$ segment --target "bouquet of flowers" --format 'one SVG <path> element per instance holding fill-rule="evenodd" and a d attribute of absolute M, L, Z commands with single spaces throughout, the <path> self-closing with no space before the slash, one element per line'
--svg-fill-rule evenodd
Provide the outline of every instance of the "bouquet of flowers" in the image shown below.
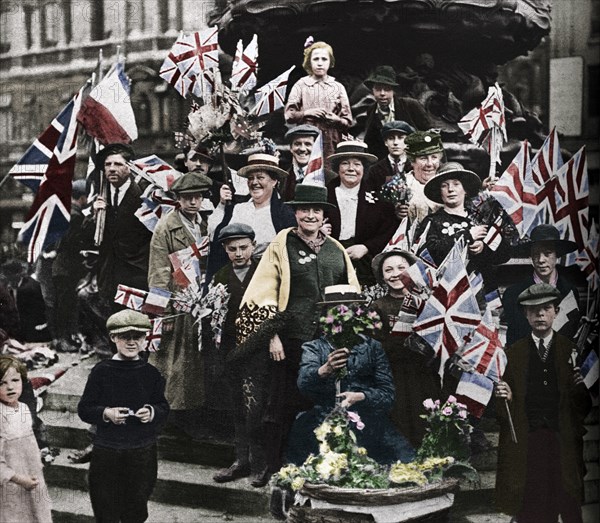
<path fill-rule="evenodd" d="M 360 342 L 360 334 L 371 337 L 377 332 L 382 329 L 382 322 L 379 314 L 375 311 L 364 306 L 364 304 L 356 303 L 342 304 L 329 308 L 326 314 L 320 318 L 320 323 L 323 334 L 334 348 L 351 348 L 355 345 Z"/>
<path fill-rule="evenodd" d="M 419 459 L 447 456 L 452 456 L 458 459 L 467 459 L 470 454 L 469 450 L 470 434 L 473 428 L 468 421 L 466 406 L 458 401 L 454 396 L 450 395 L 444 404 L 437 400 L 427 399 L 422 404 L 428 412 L 420 417 L 427 420 L 429 425 L 417 454 Z"/>
<path fill-rule="evenodd" d="M 401 174 L 397 174 L 392 177 L 392 179 L 383 186 L 380 191 L 380 195 L 382 199 L 394 204 L 407 204 L 412 196 L 412 192 L 408 187 L 405 179 Z"/>

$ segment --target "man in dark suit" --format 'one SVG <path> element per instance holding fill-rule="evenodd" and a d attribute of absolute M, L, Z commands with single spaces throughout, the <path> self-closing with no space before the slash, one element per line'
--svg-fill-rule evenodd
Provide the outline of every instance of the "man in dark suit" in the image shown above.
<path fill-rule="evenodd" d="M 384 158 L 388 152 L 381 135 L 381 131 L 384 124 L 395 120 L 402 120 L 418 130 L 426 130 L 431 128 L 431 121 L 426 111 L 417 100 L 411 98 L 398 96 L 394 89 L 399 86 L 396 80 L 396 74 L 392 66 L 384 65 L 376 68 L 364 82 L 371 90 L 376 102 L 367 110 L 364 135 L 364 140 L 368 146 L 369 151 L 380 159 Z"/>
<path fill-rule="evenodd" d="M 95 218 L 102 208 L 106 211 L 103 237 L 99 246 L 99 257 L 97 271 L 99 296 L 111 307 L 113 312 L 123 308 L 113 302 L 118 283 L 141 289 L 147 289 L 147 279 L 150 239 L 152 234 L 134 214 L 141 205 L 140 198 L 142 191 L 132 178 L 128 164 L 134 155 L 132 147 L 125 144 L 109 144 L 97 155 L 97 163 L 103 171 L 108 184 L 107 191 L 97 197 L 93 205 Z"/>
<path fill-rule="evenodd" d="M 313 145 L 320 132 L 318 128 L 312 125 L 307 124 L 303 124 L 294 127 L 285 133 L 285 138 L 290 146 L 290 151 L 292 158 L 292 164 L 288 170 L 288 175 L 283 182 L 281 194 L 284 201 L 289 201 L 294 199 L 296 184 L 302 183 L 306 174 L 308 164 L 311 154 Z"/>

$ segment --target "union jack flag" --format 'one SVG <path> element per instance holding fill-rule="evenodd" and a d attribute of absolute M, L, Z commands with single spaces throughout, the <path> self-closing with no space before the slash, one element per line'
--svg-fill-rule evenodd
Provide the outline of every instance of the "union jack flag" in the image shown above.
<path fill-rule="evenodd" d="M 395 249 L 409 250 L 409 242 L 407 234 L 408 218 L 404 217 L 401 222 L 398 228 L 385 247 L 382 252 L 386 252 Z"/>
<path fill-rule="evenodd" d="M 150 320 L 152 325 L 151 329 L 146 338 L 147 345 L 146 346 L 146 350 L 150 352 L 157 352 L 160 347 L 160 343 L 162 336 L 162 330 L 163 318 L 155 318 Z"/>
<path fill-rule="evenodd" d="M 488 308 L 485 312 L 480 324 L 476 328 L 470 340 L 459 353 L 463 361 L 467 363 L 477 372 L 486 376 L 494 382 L 500 381 L 507 364 L 507 358 L 502 346 L 496 326 L 490 309 Z"/>
<path fill-rule="evenodd" d="M 505 121 L 503 97 L 501 87 L 497 83 L 489 87 L 487 96 L 480 106 L 475 108 L 466 114 L 458 123 L 458 125 L 470 141 L 480 146 L 485 146 L 492 157 L 492 163 L 500 163 L 500 153 L 503 142 L 507 140 Z"/>
<path fill-rule="evenodd" d="M 135 215 L 144 226 L 153 233 L 161 217 L 169 213 L 177 207 L 177 201 L 171 198 L 161 189 L 155 189 L 155 186 L 151 185 L 146 190 L 142 196 L 142 205 L 136 210 Z"/>
<path fill-rule="evenodd" d="M 148 292 L 143 290 L 134 288 L 121 284 L 119 284 L 114 298 L 114 302 L 120 304 L 137 311 L 141 311 L 142 307 L 147 296 Z"/>
<path fill-rule="evenodd" d="M 323 142 L 322 135 L 320 132 L 319 135 L 314 142 L 306 169 L 306 173 L 302 183 L 308 185 L 312 185 L 324 187 L 325 185 L 325 174 L 323 160 Z"/>
<path fill-rule="evenodd" d="M 481 314 L 475 297 L 472 292 L 465 266 L 460 250 L 459 244 L 455 244 L 445 261 L 445 269 L 438 283 L 413 326 L 414 332 L 421 336 L 434 350 L 435 354 L 440 356 L 440 363 L 439 374 L 443 380 L 445 362 L 464 344 L 466 339 L 481 321 Z"/>
<path fill-rule="evenodd" d="M 576 262 L 586 276 L 590 288 L 593 292 L 597 290 L 600 282 L 599 267 L 599 233 L 597 224 L 592 222 L 589 233 L 588 240 L 584 248 L 577 253 Z"/>
<path fill-rule="evenodd" d="M 489 225 L 488 231 L 482 241 L 493 251 L 496 251 L 502 241 L 502 217 L 500 214 L 490 226 Z"/>
<path fill-rule="evenodd" d="M 208 237 L 203 237 L 200 241 L 184 249 L 169 254 L 169 258 L 173 267 L 173 276 L 175 280 L 180 286 L 187 287 L 190 283 L 194 283 L 196 279 L 201 278 L 201 271 L 199 262 L 201 258 L 208 255 L 210 242 Z"/>
<path fill-rule="evenodd" d="M 490 191 L 490 193 L 500 204 L 513 221 L 521 237 L 525 235 L 531 229 L 525 228 L 525 224 L 533 222 L 532 216 L 538 214 L 536 192 L 531 180 L 530 149 L 528 142 L 524 140 L 518 153 Z"/>
<path fill-rule="evenodd" d="M 406 270 L 401 273 L 399 277 L 406 288 L 410 290 L 431 289 L 435 281 L 435 270 L 432 268 L 427 266 L 421 259 L 417 259 L 415 263 L 409 266 Z"/>
<path fill-rule="evenodd" d="M 23 156 L 8 173 L 35 192 L 35 198 L 18 237 L 19 242 L 28 245 L 28 262 L 33 263 L 42 251 L 59 240 L 68 230 L 70 218 L 72 181 L 76 159 L 78 123 L 76 117 L 81 105 L 83 87 L 63 109 L 50 125 L 28 149 Z"/>
<path fill-rule="evenodd" d="M 292 66 L 286 71 L 259 89 L 255 95 L 256 99 L 256 104 L 249 113 L 259 116 L 268 114 L 284 107 L 285 98 L 288 84 L 288 79 L 291 72 L 296 66 Z"/>
<path fill-rule="evenodd" d="M 576 242 L 579 249 L 583 249 L 587 242 L 589 222 L 589 190 L 587 160 L 584 146 L 572 156 L 573 157 L 558 170 L 556 177 L 549 181 L 554 187 L 554 198 L 549 199 L 549 205 L 551 213 L 551 220 L 561 233 L 561 238 L 570 239 Z M 575 264 L 576 255 L 574 253 L 570 258 L 568 265 Z"/>
<path fill-rule="evenodd" d="M 258 57 L 258 38 L 255 33 L 250 43 L 244 50 L 241 39 L 238 42 L 230 79 L 232 89 L 237 90 L 250 90 L 256 86 L 257 79 Z"/>
<path fill-rule="evenodd" d="M 149 156 L 134 160 L 133 163 L 137 173 L 146 180 L 159 187 L 164 191 L 168 191 L 173 182 L 182 174 L 156 155 L 151 155 Z"/>

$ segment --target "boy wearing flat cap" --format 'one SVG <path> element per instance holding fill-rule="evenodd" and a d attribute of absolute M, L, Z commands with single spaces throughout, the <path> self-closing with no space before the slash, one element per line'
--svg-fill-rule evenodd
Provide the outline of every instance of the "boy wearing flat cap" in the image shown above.
<path fill-rule="evenodd" d="M 160 219 L 152 236 L 148 277 L 148 286 L 165 290 L 173 293 L 183 289 L 172 276 L 174 270 L 168 255 L 202 242 L 207 236 L 207 224 L 200 212 L 205 195 L 212 185 L 212 180 L 207 176 L 198 172 L 189 172 L 177 179 L 171 187 L 178 199 L 178 208 Z M 203 405 L 203 364 L 198 343 L 198 329 L 191 313 L 184 313 L 170 319 L 163 320 L 161 350 L 151 354 L 150 360 L 166 378 L 166 396 L 173 411 L 190 411 Z M 202 273 L 204 273 L 206 256 L 202 256 L 199 261 Z M 165 311 L 167 316 L 176 312 L 170 303 Z M 181 412 L 180 418 L 187 415 Z"/>
<path fill-rule="evenodd" d="M 577 348 L 569 339 L 555 332 L 552 327 L 562 294 L 554 287 L 546 283 L 530 285 L 517 298 L 531 328 L 531 333 L 506 349 L 508 363 L 502 381 L 496 386 L 495 397 L 507 401 L 514 425 L 517 442 L 512 441 L 506 409 L 497 408 L 500 426 L 496 483 L 496 498 L 499 509 L 514 516 L 519 523 L 555 523 L 560 515 L 564 523 L 582 522 L 581 505 L 583 498 L 583 421 L 591 406 L 591 400 L 578 368 L 574 363 Z"/>
<path fill-rule="evenodd" d="M 157 474 L 157 443 L 158 432 L 168 413 L 169 407 L 164 395 L 165 381 L 157 369 L 139 357 L 146 344 L 146 336 L 151 326 L 148 316 L 136 311 L 124 310 L 110 316 L 106 324 L 110 336 L 118 350 L 112 359 L 101 361 L 91 371 L 78 407 L 78 414 L 83 421 L 97 426 L 89 468 L 89 488 L 92 507 L 97 521 L 145 521 L 148 517 L 147 503 L 156 482 Z"/>

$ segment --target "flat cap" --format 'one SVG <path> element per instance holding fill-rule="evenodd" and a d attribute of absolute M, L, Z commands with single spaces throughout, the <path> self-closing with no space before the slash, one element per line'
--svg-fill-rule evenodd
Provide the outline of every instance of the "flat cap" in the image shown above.
<path fill-rule="evenodd" d="M 255 232 L 252 227 L 246 224 L 242 223 L 231 223 L 221 229 L 218 237 L 218 241 L 222 242 L 233 239 L 242 238 L 248 238 L 253 241 L 255 237 Z"/>
<path fill-rule="evenodd" d="M 441 136 L 438 132 L 430 131 L 417 131 L 407 136 L 405 141 L 406 145 L 406 152 L 409 157 L 413 159 L 419 156 L 424 156 L 435 153 L 442 153 L 444 152 Z"/>
<path fill-rule="evenodd" d="M 383 126 L 381 132 L 383 139 L 386 139 L 390 133 L 398 133 L 402 134 L 409 135 L 415 132 L 415 129 L 411 125 L 404 121 L 395 120 L 385 123 Z"/>
<path fill-rule="evenodd" d="M 171 186 L 170 190 L 178 194 L 195 193 L 199 193 L 208 190 L 212 185 L 212 179 L 201 173 L 194 171 L 185 174 L 178 178 Z"/>
<path fill-rule="evenodd" d="M 145 332 L 151 329 L 151 324 L 149 318 L 144 314 L 137 311 L 127 309 L 118 312 L 110 316 L 107 321 L 106 326 L 110 334 L 116 334 L 131 331 Z"/>
<path fill-rule="evenodd" d="M 311 136 L 316 138 L 320 134 L 320 130 L 316 127 L 312 125 L 308 124 L 302 124 L 293 127 L 285 133 L 285 138 L 288 143 L 292 142 L 295 137 L 299 136 Z"/>
<path fill-rule="evenodd" d="M 530 286 L 518 296 L 518 304 L 525 306 L 530 306 L 539 305 L 551 302 L 560 301 L 562 297 L 560 291 L 551 285 L 546 283 L 538 283 Z"/>

